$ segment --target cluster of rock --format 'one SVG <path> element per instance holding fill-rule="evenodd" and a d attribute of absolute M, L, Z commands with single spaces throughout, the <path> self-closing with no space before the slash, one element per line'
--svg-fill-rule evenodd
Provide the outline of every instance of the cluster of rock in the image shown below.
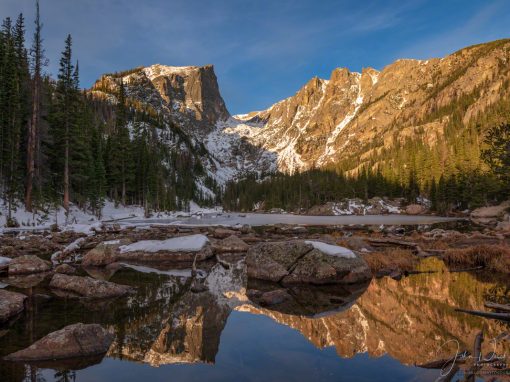
<path fill-rule="evenodd" d="M 328 285 L 344 285 L 361 284 L 371 279 L 371 272 L 362 257 L 345 248 L 316 241 L 293 240 L 289 241 L 278 240 L 266 242 L 247 225 L 233 228 L 211 228 L 207 231 L 174 232 L 170 234 L 138 236 L 141 240 L 133 241 L 127 234 L 115 240 L 103 240 L 90 249 L 84 250 L 91 244 L 85 240 L 75 241 L 59 252 L 72 254 L 79 251 L 84 253 L 83 257 L 73 257 L 73 261 L 81 263 L 81 267 L 91 274 L 90 270 L 140 263 L 163 263 L 186 264 L 196 272 L 195 263 L 216 261 L 210 276 L 204 279 L 191 273 L 193 281 L 187 294 L 191 301 L 216 300 L 220 290 L 226 273 L 241 272 L 239 279 L 251 278 L 279 284 L 274 290 L 258 292 L 253 288 L 250 293 L 254 302 L 294 310 L 309 296 L 315 296 L 317 310 L 326 309 L 333 300 L 347 305 L 352 293 L 345 293 L 339 286 L 335 287 L 336 292 L 319 292 L 313 289 Z M 78 274 L 78 264 L 66 263 L 57 265 L 36 256 L 22 255 L 6 261 L 8 277 L 41 275 L 49 280 L 48 287 L 57 297 L 76 298 L 86 301 L 93 299 L 109 299 L 127 295 L 134 292 L 133 287 Z M 9 355 L 6 360 L 26 362 L 64 359 L 74 357 L 80 358 L 104 354 L 112 342 L 112 335 L 99 325 L 85 325 L 80 323 L 68 326 L 44 337 L 27 348 Z M 20 315 L 23 311 L 27 297 L 20 293 L 0 289 L 0 323 L 4 323 Z M 178 331 L 188 331 L 187 323 L 169 320 L 168 332 L 162 332 L 160 341 L 153 346 L 154 359 L 172 344 L 179 344 L 181 340 Z M 221 330 L 229 313 L 228 303 L 224 302 L 216 309 L 219 318 L 196 322 L 208 330 Z M 306 229 L 298 230 L 288 230 L 284 227 L 277 227 L 267 235 L 274 238 L 290 234 L 306 233 Z M 236 255 L 242 265 L 240 269 L 235 269 L 232 255 Z M 182 304 L 176 312 L 185 312 L 191 308 Z M 186 354 L 193 358 L 204 358 L 189 350 Z M 299 293 L 301 286 L 310 286 L 314 288 Z M 194 310 L 189 313 L 193 318 L 202 316 Z M 208 362 L 212 359 L 207 356 L 203 359 Z M 65 261 L 66 257 L 59 257 L 59 261 Z M 228 292 L 233 293 L 234 289 L 228 287 Z M 303 313 L 315 314 L 315 310 Z M 158 241 L 151 237 L 162 237 Z"/>
<path fill-rule="evenodd" d="M 374 215 L 397 214 L 417 215 L 427 213 L 428 209 L 427 203 L 417 204 L 407 204 L 403 198 L 390 199 L 386 198 L 375 197 L 364 201 L 358 198 L 352 199 L 346 199 L 340 202 L 328 202 L 322 205 L 317 205 L 312 207 L 306 212 L 308 215 L 323 216 L 358 215 Z"/>
<path fill-rule="evenodd" d="M 473 222 L 480 225 L 489 227 L 494 228 L 499 231 L 510 232 L 510 201 L 506 201 L 496 206 L 484 207 L 476 209 L 472 211 L 470 217 Z"/>

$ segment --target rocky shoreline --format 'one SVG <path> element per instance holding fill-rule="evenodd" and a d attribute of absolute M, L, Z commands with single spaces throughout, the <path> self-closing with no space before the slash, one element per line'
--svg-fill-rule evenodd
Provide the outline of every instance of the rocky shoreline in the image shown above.
<path fill-rule="evenodd" d="M 484 269 L 505 274 L 510 274 L 510 232 L 497 229 L 499 222 L 495 224 L 486 214 L 479 213 L 476 219 L 484 219 L 460 230 L 427 226 L 315 226 L 280 225 L 252 227 L 247 225 L 230 227 L 191 227 L 155 224 L 149 227 L 122 227 L 117 224 L 105 224 L 92 235 L 69 232 L 46 232 L 39 234 L 22 234 L 0 237 L 0 311 L 0 325 L 8 325 L 24 314 L 26 295 L 17 291 L 45 284 L 52 295 L 43 298 L 73 299 L 98 302 L 130 295 L 136 292 L 135 288 L 107 281 L 117 270 L 127 266 L 137 270 L 149 265 L 155 271 L 171 274 L 186 274 L 189 280 L 190 293 L 207 293 L 211 287 L 206 281 L 210 272 L 217 267 L 228 270 L 241 260 L 243 277 L 248 280 L 247 296 L 256 306 L 267 307 L 284 313 L 300 311 L 304 306 L 300 299 L 312 299 L 317 306 L 300 314 L 318 314 L 333 301 L 338 301 L 343 306 L 365 290 L 372 277 L 389 276 L 397 280 L 415 273 L 439 271 L 429 259 L 441 262 L 441 272 L 445 267 L 451 271 Z M 96 356 L 94 352 L 79 354 L 71 352 L 69 357 Z M 307 292 L 299 292 L 304 286 Z M 41 343 L 54 341 L 50 338 Z"/>

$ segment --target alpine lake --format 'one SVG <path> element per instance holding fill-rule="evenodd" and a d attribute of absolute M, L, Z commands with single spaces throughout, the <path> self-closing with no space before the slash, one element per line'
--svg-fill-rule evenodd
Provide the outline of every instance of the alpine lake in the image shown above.
<path fill-rule="evenodd" d="M 28 295 L 26 311 L 16 320 L 0 329 L 0 357 L 24 348 L 46 335 L 74 323 L 98 323 L 115 335 L 107 354 L 91 358 L 39 363 L 23 363 L 0 361 L 0 382 L 32 381 L 343 381 L 435 381 L 448 371 L 418 367 L 433 360 L 452 357 L 465 350 L 472 351 L 475 338 L 482 329 L 485 339 L 482 351 L 501 357 L 510 353 L 510 343 L 503 338 L 510 329 L 509 323 L 455 312 L 455 307 L 481 311 L 488 297 L 509 294 L 510 278 L 485 271 L 450 272 L 440 259 L 428 258 L 421 261 L 420 268 L 423 272 L 396 279 L 388 277 L 373 278 L 370 283 L 340 286 L 287 287 L 290 300 L 268 306 L 257 301 L 257 293 L 282 287 L 269 283 L 248 279 L 243 255 L 229 255 L 220 262 L 206 261 L 198 264 L 198 284 L 191 286 L 191 268 L 169 264 L 154 266 L 126 264 L 114 270 L 77 270 L 79 274 L 136 287 L 136 292 L 126 297 L 101 301 L 67 297 L 57 297 L 48 286 L 48 277 L 36 275 L 1 279 L 1 287 Z M 449 380 L 508 380 L 508 375 L 485 376 L 480 368 L 476 375 L 469 375 L 459 361 L 459 370 Z"/>

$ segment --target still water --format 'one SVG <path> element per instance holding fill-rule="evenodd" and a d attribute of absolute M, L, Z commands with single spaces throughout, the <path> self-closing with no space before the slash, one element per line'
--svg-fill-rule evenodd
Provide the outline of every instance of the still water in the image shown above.
<path fill-rule="evenodd" d="M 23 292 L 30 296 L 30 309 L 9 327 L 0 330 L 0 357 L 21 349 L 47 334 L 75 322 L 100 323 L 115 334 L 115 339 L 106 356 L 94 359 L 48 365 L 34 365 L 0 362 L 0 381 L 277 381 L 433 381 L 440 375 L 438 371 L 413 366 L 445 356 L 438 350 L 446 341 L 454 339 L 462 349 L 471 349 L 474 337 L 483 328 L 488 341 L 509 329 L 507 324 L 457 313 L 452 308 L 482 309 L 484 299 L 508 295 L 510 280 L 485 273 L 449 273 L 433 260 L 423 264 L 424 269 L 440 269 L 438 273 L 414 275 L 398 281 L 389 278 L 375 279 L 368 285 L 303 289 L 294 287 L 288 290 L 292 300 L 263 307 L 258 302 L 260 292 L 282 287 L 247 280 L 242 260 L 232 259 L 228 267 L 219 264 L 203 265 L 207 276 L 191 286 L 189 278 L 178 275 L 152 273 L 146 268 L 122 268 L 113 274 L 94 272 L 94 276 L 137 287 L 137 293 L 127 298 L 102 302 L 74 299 L 56 298 L 47 287 L 47 280 L 0 280 L 9 284 L 8 289 Z M 454 349 L 446 345 L 441 351 L 450 354 Z M 507 344 L 497 351 L 509 350 Z"/>

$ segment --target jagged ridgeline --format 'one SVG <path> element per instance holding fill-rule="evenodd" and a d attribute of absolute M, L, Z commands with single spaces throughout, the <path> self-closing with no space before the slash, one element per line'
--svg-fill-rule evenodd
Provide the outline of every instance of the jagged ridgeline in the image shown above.
<path fill-rule="evenodd" d="M 255 119 L 264 121 L 264 138 L 256 134 L 255 139 L 268 149 L 278 153 L 279 169 L 286 173 L 262 182 L 254 182 L 248 178 L 241 184 L 230 184 L 225 194 L 237 208 L 248 208 L 251 202 L 263 200 L 271 206 L 284 206 L 288 208 L 336 200 L 340 197 L 404 196 L 411 200 L 420 193 L 437 200 L 435 208 L 444 211 L 453 208 L 472 208 L 502 196 L 505 188 L 493 175 L 481 157 L 481 152 L 486 149 L 485 136 L 489 128 L 510 122 L 510 40 L 506 39 L 465 48 L 441 59 L 419 60 L 399 60 L 380 71 L 368 68 L 359 73 L 352 73 L 345 69 L 335 69 L 329 80 L 314 78 L 293 96 L 277 103 L 267 110 L 248 114 L 246 123 Z M 305 176 L 301 174 L 287 175 L 301 171 L 309 172 L 312 168 L 321 168 Z"/>

